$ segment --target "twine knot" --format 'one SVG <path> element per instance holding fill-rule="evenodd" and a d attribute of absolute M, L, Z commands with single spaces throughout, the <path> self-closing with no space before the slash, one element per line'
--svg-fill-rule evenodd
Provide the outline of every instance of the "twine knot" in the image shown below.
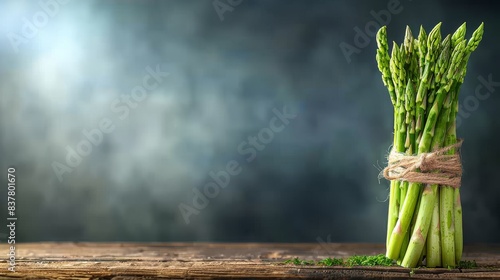
<path fill-rule="evenodd" d="M 407 155 L 403 153 L 399 153 L 392 149 L 388 156 L 388 166 L 383 169 L 382 176 L 389 180 L 398 180 L 410 182 L 430 184 L 435 184 L 457 188 L 461 185 L 462 166 L 459 151 L 458 151 L 464 141 L 460 139 L 457 143 L 428 153 L 423 153 L 416 155 Z M 451 150 L 456 148 L 455 154 L 446 154 Z"/>

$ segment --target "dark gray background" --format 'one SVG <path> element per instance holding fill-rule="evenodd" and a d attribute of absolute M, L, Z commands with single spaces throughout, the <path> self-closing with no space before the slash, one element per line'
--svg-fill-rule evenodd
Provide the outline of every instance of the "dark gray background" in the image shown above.
<path fill-rule="evenodd" d="M 374 19 L 369 12 L 387 9 L 388 1 L 256 1 L 246 0 L 220 18 L 210 1 L 71 1 L 63 5 L 34 38 L 27 39 L 15 53 L 7 33 L 22 34 L 23 16 L 29 19 L 41 9 L 37 1 L 10 1 L 0 2 L 0 137 L 1 220 L 5 220 L 6 168 L 16 166 L 18 179 L 17 208 L 18 219 L 17 237 L 19 241 L 66 240 L 83 241 L 222 241 L 311 242 L 329 237 L 332 242 L 381 242 L 385 241 L 388 181 L 376 179 L 392 140 L 392 107 L 376 66 L 374 38 L 347 62 L 338 45 L 343 42 L 354 45 L 355 27 L 363 28 Z M 462 121 L 458 134 L 465 139 L 462 155 L 465 170 L 462 191 L 465 242 L 500 242 L 500 188 L 498 183 L 500 122 L 498 116 L 500 86 L 485 100 L 480 100 Z M 461 91 L 461 100 L 473 95 L 480 76 L 499 81 L 499 10 L 494 1 L 418 1 L 400 0 L 402 12 L 392 15 L 388 27 L 389 40 L 401 43 L 407 23 L 417 35 L 420 23 L 428 30 L 442 20 L 442 34 L 452 33 L 465 20 L 468 25 L 467 38 L 482 21 L 486 23 L 484 39 L 470 60 L 467 77 Z M 229 160 L 237 160 L 243 168 L 209 205 L 185 223 L 178 209 L 180 203 L 191 203 L 194 188 L 200 189 L 211 180 L 208 172 L 221 170 Z M 95 128 L 104 117 L 112 118 L 116 127 L 78 166 L 58 180 L 51 165 L 55 160 L 64 164 L 65 146 L 74 147 L 83 138 L 81 130 Z M 121 122 L 108 108 L 112 101 L 142 82 L 146 67 L 159 64 L 171 74 Z M 273 115 L 273 107 L 282 110 L 284 105 L 298 115 L 249 163 L 237 150 L 238 145 L 267 126 Z"/>

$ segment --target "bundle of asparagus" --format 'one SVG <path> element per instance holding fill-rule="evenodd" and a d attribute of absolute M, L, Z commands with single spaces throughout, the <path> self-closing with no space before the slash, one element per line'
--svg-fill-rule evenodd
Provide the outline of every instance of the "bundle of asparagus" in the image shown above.
<path fill-rule="evenodd" d="M 438 23 L 428 35 L 421 26 L 418 38 L 414 38 L 409 27 L 407 27 L 404 42 L 400 45 L 393 43 L 392 53 L 389 55 L 386 26 L 382 27 L 378 32 L 376 38 L 378 47 L 376 58 L 383 82 L 388 89 L 391 101 L 394 107 L 394 135 L 393 152 L 412 156 L 427 155 L 443 147 L 449 147 L 444 150 L 447 154 L 456 155 L 456 115 L 458 111 L 458 94 L 465 77 L 467 64 L 471 54 L 477 47 L 483 35 L 483 23 L 474 31 L 470 40 L 465 40 L 466 24 L 461 25 L 452 35 L 448 35 L 442 40 L 440 31 L 441 23 Z M 416 267 L 422 265 L 424 260 L 427 267 L 455 267 L 461 259 L 463 246 L 462 215 L 459 184 L 452 186 L 415 182 L 399 178 L 390 182 L 386 256 L 396 261 L 404 267 Z M 421 172 L 417 167 L 416 172 Z"/>

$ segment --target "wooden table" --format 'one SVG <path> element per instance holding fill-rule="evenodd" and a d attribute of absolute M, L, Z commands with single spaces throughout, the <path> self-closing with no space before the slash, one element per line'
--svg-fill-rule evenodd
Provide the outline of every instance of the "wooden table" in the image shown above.
<path fill-rule="evenodd" d="M 296 257 L 317 260 L 327 257 L 347 257 L 355 254 L 362 255 L 371 255 L 384 253 L 384 245 L 372 244 L 340 244 L 328 243 L 322 244 L 230 243 L 25 243 L 16 245 L 16 272 L 9 272 L 4 260 L 0 273 L 0 279 L 24 278 L 41 279 L 176 279 L 252 278 L 281 279 L 287 278 L 330 279 L 376 278 L 381 279 L 399 279 L 409 277 L 411 270 L 399 267 L 332 267 L 283 264 L 284 260 Z M 443 278 L 448 279 L 467 278 L 500 279 L 500 245 L 466 245 L 464 259 L 477 261 L 479 268 L 473 269 L 413 269 L 412 278 Z M 7 252 L 7 246 L 3 243 L 0 247 L 1 252 Z"/>

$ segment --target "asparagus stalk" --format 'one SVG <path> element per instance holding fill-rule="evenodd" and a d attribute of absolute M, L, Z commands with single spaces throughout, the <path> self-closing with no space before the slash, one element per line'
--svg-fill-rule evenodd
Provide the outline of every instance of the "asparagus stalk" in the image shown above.
<path fill-rule="evenodd" d="M 436 267 L 441 266 L 441 241 L 440 218 L 440 190 L 436 194 L 434 206 L 431 219 L 431 223 L 430 228 L 428 233 L 427 248 L 427 267 Z M 445 102 L 445 109 L 441 115 L 437 125 L 439 127 L 443 127 L 447 128 L 448 125 L 451 121 L 451 117 L 454 111 L 454 108 L 452 108 L 450 103 L 453 98 L 454 94 L 448 94 L 448 101 Z M 433 139 L 433 149 L 437 149 L 441 147 L 443 142 L 442 140 L 447 137 L 446 133 L 448 129 L 438 129 Z"/>
<path fill-rule="evenodd" d="M 449 186 L 441 186 L 440 191 L 440 202 L 439 207 L 440 219 L 441 241 L 442 263 L 443 267 L 455 267 L 456 263 L 455 242 L 455 230 L 454 207 L 454 188 Z M 456 133 L 449 129 L 454 127 L 455 119 L 452 119 L 449 123 L 446 129 L 446 134 L 445 145 L 451 145 L 456 143 Z M 448 101 L 444 104 L 451 110 L 451 114 L 453 114 L 455 110 L 454 105 L 456 101 Z M 452 99 L 458 99 L 457 86 L 456 82 L 450 93 L 453 97 Z M 453 154 L 455 153 L 454 149 L 450 149 L 449 154 Z"/>
<path fill-rule="evenodd" d="M 462 214 L 462 210 L 460 194 L 460 189 L 456 188 L 454 191 L 454 203 L 455 213 L 454 217 L 455 219 L 455 246 L 456 262 L 459 262 L 461 260 L 463 251 L 463 235 Z M 484 32 L 484 23 L 480 23 L 482 24 L 473 32 L 472 37 L 467 46 L 469 54 L 468 53 L 466 65 L 471 54 L 477 47 L 482 39 Z M 450 129 L 450 133 L 452 136 L 452 138 L 454 134 L 456 140 L 456 120 Z M 465 77 L 466 71 L 466 67 L 463 67 L 463 71 L 460 80 L 460 84 L 463 83 Z M 456 115 L 458 112 L 458 97 L 455 106 L 455 121 L 456 119 Z M 465 23 L 464 25 L 464 32 L 465 34 Z M 459 91 L 457 88 L 457 95 Z"/>
<path fill-rule="evenodd" d="M 406 253 L 401 265 L 405 267 L 416 267 L 422 253 L 425 244 L 427 232 L 429 227 L 433 208 L 437 190 L 438 185 L 425 185 L 422 195 L 421 202 L 414 230 L 411 237 Z"/>
<path fill-rule="evenodd" d="M 459 188 L 455 188 L 454 193 L 454 205 L 455 213 L 454 211 L 455 225 L 455 259 L 457 263 L 461 261 L 462 256 L 463 252 L 463 236 L 462 215 L 462 211 L 460 195 L 460 190 Z"/>
<path fill-rule="evenodd" d="M 416 92 L 412 77 L 418 76 L 418 66 L 416 63 L 416 49 L 414 53 L 416 47 L 414 39 L 410 28 L 407 25 L 404 42 L 400 49 L 400 54 L 402 57 L 401 61 L 404 61 L 404 66 L 405 72 L 408 77 L 405 89 L 404 107 L 406 114 L 405 124 L 406 128 L 405 152 L 409 155 L 413 155 L 416 149 L 415 134 L 415 120 L 416 110 L 415 106 Z M 398 263 L 400 263 L 403 259 L 406 252 L 406 249 L 409 243 L 410 231 L 406 231 L 404 235 L 402 244 L 399 253 Z M 401 186 L 400 195 L 400 201 L 404 201 L 407 193 L 408 186 L 408 182 L 403 182 L 399 185 Z"/>
<path fill-rule="evenodd" d="M 415 132 L 417 136 L 416 142 L 418 143 L 420 141 L 421 133 L 423 126 L 425 115 L 426 113 L 427 95 L 423 94 L 426 89 L 426 84 L 420 81 L 417 94 L 416 101 L 416 121 Z M 421 25 L 417 42 L 417 46 L 419 59 L 419 77 L 423 77 L 426 68 L 425 59 L 427 52 L 427 34 Z"/>
<path fill-rule="evenodd" d="M 391 102 L 395 108 L 394 113 L 394 131 L 397 132 L 398 118 L 399 115 L 396 109 L 398 107 L 396 94 L 390 70 L 390 57 L 389 57 L 387 40 L 386 25 L 377 32 L 376 39 L 378 47 L 376 57 L 377 64 L 379 69 L 382 74 L 382 79 L 384 84 L 388 90 Z M 389 243 L 390 234 L 396 223 L 399 211 L 400 197 L 399 195 L 400 191 L 400 181 L 391 181 L 390 190 L 387 229 L 387 238 L 386 243 Z M 394 137 L 393 146 L 398 152 L 402 152 L 402 148 L 398 143 L 398 133 L 394 133 Z"/>
<path fill-rule="evenodd" d="M 412 220 L 410 224 L 410 229 L 408 232 L 408 238 L 407 240 L 405 235 L 405 239 L 403 244 L 407 247 L 404 247 L 404 253 L 402 249 L 400 252 L 400 257 L 397 262 L 400 265 L 402 265 L 403 260 L 410 241 L 409 238 L 409 234 L 415 230 L 416 221 L 417 217 L 416 213 L 413 214 Z M 420 209 L 420 207 L 422 195 L 419 195 L 415 209 Z M 423 250 L 417 263 L 418 264 L 420 264 L 425 255 L 425 250 Z"/>
<path fill-rule="evenodd" d="M 441 245 L 440 212 L 439 210 L 441 205 L 440 200 L 440 192 L 437 191 L 434 208 L 432 215 L 430 230 L 428 234 L 427 247 L 428 256 L 427 259 L 427 267 L 434 267 L 441 266 Z M 440 117 L 440 120 L 437 126 L 446 129 L 438 129 L 434 137 L 432 146 L 434 150 L 441 147 L 444 139 L 445 139 L 449 124 L 454 122 L 455 117 L 454 113 L 455 109 L 452 105 L 452 103 L 455 98 L 454 92 L 450 93 L 444 107 L 446 109 Z M 436 82 L 441 82 L 445 73 L 450 56 L 450 49 L 453 39 L 448 35 L 445 39 L 442 44 L 443 49 L 436 65 Z"/>
<path fill-rule="evenodd" d="M 461 258 L 463 245 L 463 240 L 461 212 L 461 207 L 459 199 L 459 190 L 457 191 L 453 188 L 449 186 L 443 186 L 441 189 L 441 200 L 440 211 L 442 243 L 442 265 L 445 267 L 455 267 L 458 262 Z M 458 68 L 453 77 L 457 80 L 453 92 L 458 100 L 458 90 L 465 77 L 467 63 L 471 54 L 477 47 L 482 38 L 484 30 L 483 22 L 473 33 L 471 38 L 467 43 L 460 67 Z M 447 145 L 456 144 L 456 125 L 454 121 L 448 130 Z M 465 33 L 465 24 L 462 30 L 457 30 L 457 34 L 455 39 L 457 46 L 464 42 L 462 33 Z M 456 232 L 456 225 L 460 227 L 459 232 Z M 460 216 L 458 218 L 454 217 L 456 213 Z M 454 150 L 450 150 L 450 153 L 454 153 Z M 459 248 L 457 253 L 457 245 Z M 457 105 L 455 105 L 455 111 Z"/>
<path fill-rule="evenodd" d="M 382 26 L 377 33 L 376 38 L 378 48 L 377 50 L 376 59 L 379 69 L 382 74 L 382 79 L 385 86 L 387 87 L 391 101 L 394 107 L 396 104 L 396 95 L 389 66 L 390 57 L 388 52 L 387 35 L 386 26 Z"/>
<path fill-rule="evenodd" d="M 454 188 L 454 213 L 455 237 L 454 235 L 455 243 L 455 259 L 456 263 L 460 262 L 462 257 L 463 249 L 463 239 L 462 216 L 462 211 L 460 195 L 460 188 Z M 455 93 L 457 96 L 453 105 L 453 122 L 450 123 L 450 127 L 448 129 L 448 136 L 451 140 L 450 143 L 456 143 L 457 138 L 456 135 L 456 116 L 458 112 L 458 96 L 460 85 L 461 84 L 457 84 Z"/>
<path fill-rule="evenodd" d="M 454 205 L 454 189 L 449 186 L 441 186 L 440 191 L 440 224 L 442 239 L 441 238 L 442 256 L 442 263 L 443 267 L 456 267 L 455 257 L 456 259 L 455 244 L 455 232 L 454 213 L 453 209 Z"/>
<path fill-rule="evenodd" d="M 427 243 L 426 248 L 427 252 L 426 265 L 428 267 L 437 267 L 441 266 L 441 247 L 440 232 L 439 209 L 439 193 L 436 193 L 436 197 L 433 211 L 431 219 L 431 223 L 427 238 Z"/>

